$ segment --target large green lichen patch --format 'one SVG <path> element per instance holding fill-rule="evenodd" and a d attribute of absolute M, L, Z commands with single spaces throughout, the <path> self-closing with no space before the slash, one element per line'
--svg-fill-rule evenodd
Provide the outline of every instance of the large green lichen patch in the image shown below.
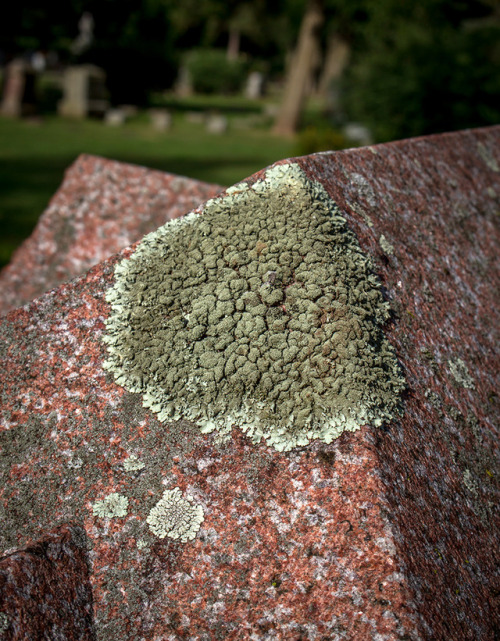
<path fill-rule="evenodd" d="M 404 382 L 394 352 L 381 331 L 389 313 L 370 263 L 341 214 L 320 184 L 309 180 L 296 163 L 275 167 L 251 187 L 241 184 L 228 190 L 228 195 L 208 202 L 202 216 L 190 215 L 180 221 L 174 221 L 145 237 L 131 258 L 123 260 L 115 269 L 116 282 L 106 296 L 112 308 L 105 338 L 109 355 L 105 365 L 124 388 L 143 394 L 144 405 L 157 413 L 161 421 L 185 418 L 197 422 L 203 431 L 229 432 L 234 423 L 256 441 L 262 438 L 279 450 L 288 450 L 317 438 L 329 443 L 345 430 L 354 430 L 366 423 L 379 425 L 395 416 Z"/>

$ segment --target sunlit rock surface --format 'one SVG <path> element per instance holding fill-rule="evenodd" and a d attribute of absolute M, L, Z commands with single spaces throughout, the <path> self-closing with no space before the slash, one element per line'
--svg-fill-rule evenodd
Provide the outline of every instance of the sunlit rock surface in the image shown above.
<path fill-rule="evenodd" d="M 310 181 L 318 182 L 338 208 L 376 274 L 391 314 L 382 331 L 397 357 L 406 382 L 401 416 L 382 425 L 362 425 L 356 432 L 345 431 L 328 444 L 318 439 L 282 453 L 262 440 L 256 442 L 235 424 L 227 438 L 214 431 L 204 435 L 197 424 L 183 419 L 161 422 L 153 411 L 143 407 L 142 394 L 126 391 L 102 365 L 109 356 L 103 339 L 112 307 L 105 297 L 114 285 L 116 264 L 133 255 L 134 246 L 99 264 L 87 273 L 4 317 L 0 326 L 2 416 L 0 442 L 0 550 L 11 550 L 40 539 L 65 522 L 84 529 L 79 549 L 86 553 L 90 577 L 60 572 L 61 583 L 92 586 L 93 632 L 98 640 L 252 639 L 453 640 L 494 639 L 497 617 L 496 556 L 500 541 L 498 523 L 499 327 L 500 268 L 499 263 L 500 128 L 490 128 L 282 161 L 278 166 L 296 164 Z M 175 501 L 197 509 L 198 521 L 177 538 L 158 536 L 147 522 L 165 494 L 175 490 Z M 8 601 L 0 591 L 0 621 L 5 639 L 15 638 L 11 621 L 30 604 L 21 587 Z M 42 579 L 33 590 L 42 609 L 51 598 Z M 249 187 L 267 176 L 264 170 L 245 181 Z M 118 495 L 111 515 L 106 497 Z M 92 601 L 82 587 L 81 599 Z"/>
<path fill-rule="evenodd" d="M 184 215 L 205 200 L 217 194 L 223 187 L 188 178 L 89 155 L 81 155 L 66 172 L 63 182 L 39 220 L 32 234 L 14 254 L 10 263 L 0 274 L 0 315 L 83 273 L 96 264 L 131 244 L 166 222 Z"/>

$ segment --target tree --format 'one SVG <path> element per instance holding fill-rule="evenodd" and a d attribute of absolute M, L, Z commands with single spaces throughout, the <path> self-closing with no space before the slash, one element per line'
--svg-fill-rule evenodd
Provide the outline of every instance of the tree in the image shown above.
<path fill-rule="evenodd" d="M 485 0 L 458 2 L 450 0 L 421 0 L 417 3 L 402 3 L 398 0 L 381 0 L 369 6 L 367 19 L 358 37 L 352 62 L 343 84 L 343 109 L 349 119 L 361 121 L 370 127 L 376 139 L 381 141 L 496 123 L 500 118 L 500 79 L 498 75 L 498 66 L 500 62 L 500 16 L 497 2 Z"/>
<path fill-rule="evenodd" d="M 288 0 L 275 0 L 271 3 L 267 0 L 184 0 L 180 3 L 176 0 L 167 0 L 169 7 L 169 17 L 176 34 L 176 46 L 183 50 L 206 48 L 226 49 L 228 58 L 234 60 L 241 53 L 268 58 L 284 51 L 289 33 L 289 22 L 286 15 L 285 5 Z"/>
<path fill-rule="evenodd" d="M 301 26 L 296 50 L 291 61 L 289 70 L 286 80 L 283 99 L 274 129 L 275 134 L 287 136 L 294 134 L 298 126 L 306 95 L 307 85 L 311 82 L 319 49 L 320 29 L 324 21 L 324 12 L 321 0 L 309 0 L 306 7 Z"/>

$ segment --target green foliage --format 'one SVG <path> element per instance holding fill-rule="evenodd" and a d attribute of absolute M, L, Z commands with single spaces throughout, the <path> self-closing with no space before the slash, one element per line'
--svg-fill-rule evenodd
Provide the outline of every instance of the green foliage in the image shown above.
<path fill-rule="evenodd" d="M 173 36 L 165 8 L 160 0 L 150 0 L 146 3 L 135 0 L 121 0 L 119 10 L 114 3 L 114 13 L 109 3 L 96 3 L 92 11 L 95 22 L 95 39 L 92 47 L 79 58 L 79 62 L 89 62 L 105 68 L 107 75 L 107 83 L 112 103 L 148 105 L 150 91 L 170 87 L 175 78 L 177 61 L 172 42 Z"/>
<path fill-rule="evenodd" d="M 2 8 L 2 18 L 0 22 L 0 51 L 8 57 L 21 54 L 28 50 L 50 50 L 62 53 L 68 50 L 72 40 L 76 36 L 78 20 L 83 10 L 81 0 L 72 0 L 68 2 L 51 2 L 41 3 L 34 0 L 27 0 L 21 3 L 12 2 L 6 3 Z"/>
<path fill-rule="evenodd" d="M 227 94 L 238 92 L 241 88 L 244 80 L 244 63 L 239 60 L 228 60 L 224 51 L 215 49 L 196 49 L 189 52 L 186 56 L 185 63 L 190 75 L 195 91 L 204 94 L 212 94 L 216 93 Z"/>
<path fill-rule="evenodd" d="M 444 0 L 422 0 L 418 3 L 404 3 L 394 0 L 386 0 L 371 5 L 367 19 L 355 45 L 353 61 L 343 82 L 343 108 L 348 119 L 361 121 L 369 126 L 379 141 L 492 124 L 500 120 L 500 77 L 497 72 L 500 59 L 500 21 L 483 2 L 477 0 L 467 3 Z"/>
<path fill-rule="evenodd" d="M 48 74 L 44 74 L 39 77 L 37 91 L 37 101 L 38 111 L 43 114 L 55 113 L 57 110 L 57 106 L 63 95 L 60 81 Z"/>
<path fill-rule="evenodd" d="M 296 146 L 297 155 L 306 155 L 322 151 L 338 150 L 343 149 L 349 146 L 349 142 L 341 132 L 330 128 L 318 128 L 313 126 L 309 126 L 298 134 Z"/>

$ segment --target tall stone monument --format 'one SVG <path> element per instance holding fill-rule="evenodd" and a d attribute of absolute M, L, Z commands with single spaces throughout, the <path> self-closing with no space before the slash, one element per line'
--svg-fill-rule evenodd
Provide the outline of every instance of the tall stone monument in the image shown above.
<path fill-rule="evenodd" d="M 65 70 L 63 80 L 63 97 L 58 106 L 59 115 L 70 118 L 81 119 L 90 116 L 104 116 L 109 107 L 105 82 L 106 75 L 103 70 L 93 65 L 70 66 Z"/>

